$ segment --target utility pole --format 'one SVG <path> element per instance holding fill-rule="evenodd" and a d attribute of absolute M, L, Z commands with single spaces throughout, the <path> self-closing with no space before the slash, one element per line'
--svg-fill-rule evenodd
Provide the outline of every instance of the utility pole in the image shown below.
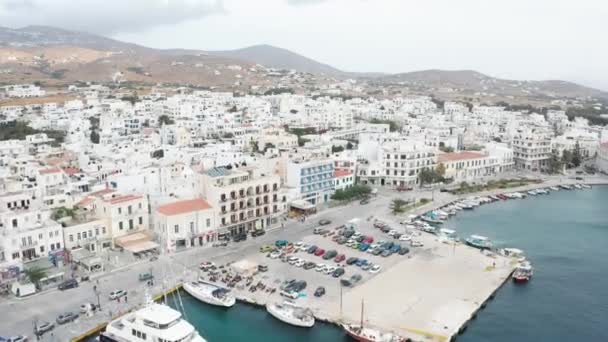
<path fill-rule="evenodd" d="M 100 301 L 99 292 L 97 288 L 97 285 L 94 285 L 93 288 L 93 290 L 97 298 L 97 304 L 98 310 L 101 310 Z"/>

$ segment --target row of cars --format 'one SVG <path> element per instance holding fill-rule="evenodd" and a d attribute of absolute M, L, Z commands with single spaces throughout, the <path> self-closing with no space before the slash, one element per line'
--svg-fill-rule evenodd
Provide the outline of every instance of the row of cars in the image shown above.
<path fill-rule="evenodd" d="M 396 230 L 391 228 L 388 224 L 380 221 L 375 221 L 373 226 L 394 239 L 400 241 L 409 242 L 411 247 L 421 247 L 423 246 L 422 242 L 415 240 L 415 235 L 413 232 L 409 232 L 401 233 Z"/>
<path fill-rule="evenodd" d="M 339 229 L 337 234 L 332 237 L 332 241 L 351 248 L 374 255 L 379 255 L 383 257 L 387 257 L 393 254 L 405 255 L 405 254 L 409 253 L 409 248 L 405 246 L 401 246 L 400 244 L 389 241 L 378 241 L 374 244 L 374 238 L 369 235 L 364 235 L 352 229 Z"/>
<path fill-rule="evenodd" d="M 306 281 L 302 280 L 291 279 L 283 282 L 280 287 L 280 295 L 292 299 L 296 299 L 300 296 L 300 292 L 304 290 L 307 285 Z M 321 297 L 326 294 L 326 289 L 322 286 L 320 286 L 315 289 L 314 296 L 317 297 Z"/>

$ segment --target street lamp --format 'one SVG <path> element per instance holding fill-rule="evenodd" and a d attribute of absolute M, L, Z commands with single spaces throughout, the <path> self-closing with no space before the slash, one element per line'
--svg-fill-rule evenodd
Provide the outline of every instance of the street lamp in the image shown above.
<path fill-rule="evenodd" d="M 98 310 L 101 310 L 100 301 L 99 292 L 97 288 L 97 285 L 94 285 L 93 288 L 93 290 L 97 298 L 97 304 Z"/>

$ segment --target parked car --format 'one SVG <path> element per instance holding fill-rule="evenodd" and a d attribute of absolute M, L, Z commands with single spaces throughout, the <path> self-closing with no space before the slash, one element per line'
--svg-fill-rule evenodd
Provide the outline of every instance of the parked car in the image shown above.
<path fill-rule="evenodd" d="M 78 282 L 76 279 L 72 278 L 64 281 L 58 285 L 58 289 L 63 291 L 64 290 L 65 290 L 78 287 Z"/>
<path fill-rule="evenodd" d="M 123 290 L 115 290 L 110 293 L 109 298 L 111 300 L 115 300 L 122 297 L 127 295 L 127 291 Z"/>
<path fill-rule="evenodd" d="M 390 249 L 391 252 L 394 253 L 398 253 L 400 251 L 401 247 L 399 244 L 394 244 Z"/>
<path fill-rule="evenodd" d="M 338 255 L 334 258 L 334 262 L 338 263 L 344 261 L 346 257 L 345 256 L 344 254 L 340 254 Z"/>
<path fill-rule="evenodd" d="M 274 251 L 270 253 L 269 252 L 268 257 L 270 257 L 271 259 L 275 259 L 280 257 L 281 253 L 278 251 Z"/>
<path fill-rule="evenodd" d="M 333 274 L 333 272 L 338 268 L 334 266 L 327 266 L 327 267 L 324 272 L 324 273 L 328 275 Z"/>
<path fill-rule="evenodd" d="M 238 242 L 247 240 L 247 235 L 244 233 L 236 235 L 233 238 L 233 242 L 238 243 Z"/>
<path fill-rule="evenodd" d="M 365 237 L 362 242 L 369 244 L 373 243 L 374 241 L 374 240 L 373 236 L 365 236 Z"/>
<path fill-rule="evenodd" d="M 404 255 L 408 253 L 409 253 L 409 249 L 408 248 L 404 246 L 405 247 L 402 247 L 400 251 L 397 253 L 400 255 Z"/>
<path fill-rule="evenodd" d="M 303 269 L 308 270 L 316 267 L 317 265 L 313 262 L 307 262 L 303 265 Z"/>
<path fill-rule="evenodd" d="M 419 241 L 412 240 L 410 243 L 411 246 L 414 247 L 423 247 L 423 243 Z"/>
<path fill-rule="evenodd" d="M 347 259 L 346 262 L 347 265 L 351 265 L 355 264 L 358 260 L 358 258 L 356 257 L 351 257 Z"/>
<path fill-rule="evenodd" d="M 314 253 L 315 256 L 320 256 L 324 254 L 325 252 L 326 251 L 322 248 L 318 248 Z"/>
<path fill-rule="evenodd" d="M 18 335 L 20 336 L 13 336 L 6 338 L 4 338 L 0 337 L 0 342 L 28 342 L 28 337 L 23 335 Z"/>
<path fill-rule="evenodd" d="M 380 255 L 383 257 L 387 257 L 391 255 L 392 253 L 390 249 L 385 249 Z"/>
<path fill-rule="evenodd" d="M 288 243 L 288 241 L 286 240 L 279 240 L 275 241 L 275 246 L 279 248 L 285 247 Z"/>
<path fill-rule="evenodd" d="M 361 243 L 359 247 L 359 250 L 362 251 L 366 251 L 369 247 L 370 245 L 366 243 Z"/>
<path fill-rule="evenodd" d="M 281 283 L 280 290 L 284 290 L 288 288 L 291 285 L 297 281 L 296 279 L 288 279 L 290 280 L 285 280 L 282 284 Z"/>
<path fill-rule="evenodd" d="M 322 228 L 318 227 L 313 229 L 313 234 L 321 234 L 324 230 Z"/>
<path fill-rule="evenodd" d="M 370 202 L 369 198 L 365 198 L 363 199 L 359 202 L 361 206 L 362 205 L 366 205 L 370 203 Z"/>
<path fill-rule="evenodd" d="M 399 237 L 400 242 L 401 241 L 410 241 L 412 237 L 411 236 L 411 235 L 404 234 Z"/>
<path fill-rule="evenodd" d="M 204 270 L 202 271 L 207 271 L 207 270 L 215 268 L 215 264 L 214 263 L 209 261 L 204 261 L 206 262 L 201 262 L 199 265 L 199 269 Z"/>
<path fill-rule="evenodd" d="M 369 271 L 371 273 L 377 273 L 381 271 L 382 267 L 380 265 L 376 264 L 372 266 Z"/>
<path fill-rule="evenodd" d="M 90 303 L 85 303 L 80 306 L 80 313 L 85 314 L 90 311 L 95 311 L 96 307 L 94 304 Z"/>
<path fill-rule="evenodd" d="M 365 236 L 357 236 L 355 239 L 355 241 L 360 243 L 364 241 L 363 240 L 365 239 Z"/>
<path fill-rule="evenodd" d="M 261 272 L 267 272 L 268 270 L 268 265 L 263 264 L 259 264 L 261 265 L 258 265 L 258 271 Z"/>
<path fill-rule="evenodd" d="M 251 232 L 251 236 L 254 237 L 256 237 L 261 236 L 265 234 L 265 230 L 261 229 L 256 229 Z"/>
<path fill-rule="evenodd" d="M 299 281 L 297 281 L 288 287 L 287 289 L 293 291 L 300 292 L 306 288 L 307 284 L 307 282 L 303 280 Z"/>
<path fill-rule="evenodd" d="M 61 314 L 56 318 L 56 322 L 59 324 L 65 324 L 73 321 L 77 319 L 78 318 L 78 314 L 70 312 L 66 312 L 66 313 Z"/>
<path fill-rule="evenodd" d="M 323 219 L 319 221 L 318 224 L 322 226 L 331 224 L 331 220 L 325 219 Z"/>
<path fill-rule="evenodd" d="M 379 221 L 377 222 L 376 222 L 372 225 L 376 228 L 382 228 L 388 226 L 384 223 Z"/>
<path fill-rule="evenodd" d="M 343 234 L 343 236 L 347 238 L 351 238 L 355 233 L 354 230 L 346 230 Z"/>
<path fill-rule="evenodd" d="M 335 269 L 332 275 L 334 278 L 338 278 L 342 276 L 345 272 L 345 271 L 342 267 Z"/>
<path fill-rule="evenodd" d="M 300 260 L 296 261 L 293 265 L 297 267 L 303 267 L 306 262 L 305 260 L 299 259 Z"/>
<path fill-rule="evenodd" d="M 334 258 L 337 254 L 338 253 L 334 250 L 329 250 L 323 255 L 323 259 L 326 260 L 328 260 Z"/>
<path fill-rule="evenodd" d="M 365 259 L 358 259 L 356 263 L 355 264 L 355 265 L 360 267 L 368 263 L 369 262 Z"/>
<path fill-rule="evenodd" d="M 378 247 L 374 249 L 372 253 L 372 254 L 377 256 L 378 255 L 379 255 L 384 251 L 380 248 Z"/>
<path fill-rule="evenodd" d="M 340 236 L 336 241 L 337 243 L 341 245 L 347 242 L 347 238 L 343 236 Z"/>
<path fill-rule="evenodd" d="M 321 286 L 315 290 L 314 295 L 316 297 L 322 297 L 326 292 L 325 288 Z"/>
<path fill-rule="evenodd" d="M 265 253 L 270 252 L 274 250 L 274 247 L 269 245 L 264 245 L 262 246 L 261 246 L 259 250 L 261 253 Z"/>
<path fill-rule="evenodd" d="M 313 245 L 314 246 L 310 246 L 307 251 L 307 253 L 311 254 L 315 253 L 318 248 L 317 246 Z"/>
<path fill-rule="evenodd" d="M 34 331 L 36 335 L 42 335 L 47 332 L 53 330 L 55 326 L 54 323 L 50 322 L 43 322 L 37 325 L 36 324 Z"/>
<path fill-rule="evenodd" d="M 141 281 L 148 281 L 154 279 L 154 277 L 152 273 L 150 272 L 143 272 L 145 273 L 140 273 L 138 276 L 138 280 Z"/>
<path fill-rule="evenodd" d="M 361 266 L 362 271 L 363 270 L 366 271 L 371 269 L 373 265 L 374 264 L 368 263 Z"/>

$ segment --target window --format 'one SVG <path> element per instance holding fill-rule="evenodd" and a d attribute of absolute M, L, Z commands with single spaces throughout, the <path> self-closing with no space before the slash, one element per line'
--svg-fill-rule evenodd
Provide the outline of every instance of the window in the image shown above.
<path fill-rule="evenodd" d="M 73 234 L 70 234 L 69 237 L 69 241 L 72 242 L 73 242 L 74 238 Z"/>
<path fill-rule="evenodd" d="M 44 246 L 40 246 L 40 253 L 44 253 L 45 249 Z"/>
<path fill-rule="evenodd" d="M 89 238 L 93 237 L 93 235 L 92 230 L 89 230 L 88 233 Z"/>
<path fill-rule="evenodd" d="M 53 244 L 50 245 L 51 247 L 52 252 L 54 249 L 55 251 L 55 245 Z"/>
<path fill-rule="evenodd" d="M 206 226 L 209 227 L 211 226 L 211 220 L 212 219 L 208 218 L 206 220 Z"/>
<path fill-rule="evenodd" d="M 141 215 L 138 220 L 139 224 L 139 225 L 143 225 L 143 218 Z"/>
<path fill-rule="evenodd" d="M 102 227 L 102 234 L 105 234 L 106 232 L 106 227 L 104 227 L 106 226 Z"/>
<path fill-rule="evenodd" d="M 53 232 L 49 232 L 49 238 L 52 238 L 53 236 Z"/>
<path fill-rule="evenodd" d="M 82 235 L 83 239 L 86 239 L 87 238 L 87 234 L 85 230 L 83 233 L 82 231 Z"/>
<path fill-rule="evenodd" d="M 123 230 L 123 223 L 121 220 L 119 223 L 119 230 Z"/>
<path fill-rule="evenodd" d="M 81 238 L 81 233 L 77 233 L 77 240 L 80 240 Z"/>
<path fill-rule="evenodd" d="M 142 205 L 141 201 L 138 205 L 138 208 L 141 209 L 142 209 Z"/>
<path fill-rule="evenodd" d="M 61 248 L 61 244 L 60 243 L 56 243 L 56 248 L 59 249 Z"/>
<path fill-rule="evenodd" d="M 98 236 L 99 234 L 99 228 L 95 228 L 95 235 Z"/>
<path fill-rule="evenodd" d="M 118 207 L 118 214 L 121 214 L 122 212 L 121 207 Z"/>
<path fill-rule="evenodd" d="M 43 236 L 43 234 L 39 234 L 38 238 L 40 239 L 38 240 L 42 240 Z"/>
<path fill-rule="evenodd" d="M 132 207 L 130 204 L 128 207 L 128 214 L 132 214 Z"/>
<path fill-rule="evenodd" d="M 12 259 L 15 260 L 15 259 L 19 259 L 19 253 L 17 252 L 18 253 L 13 253 L 12 255 Z"/>
<path fill-rule="evenodd" d="M 175 233 L 179 233 L 179 225 L 175 225 L 174 228 Z"/>
<path fill-rule="evenodd" d="M 190 222 L 190 229 L 191 233 L 194 233 L 194 222 Z"/>
<path fill-rule="evenodd" d="M 133 219 L 129 219 L 129 230 L 132 230 L 134 227 Z"/>

